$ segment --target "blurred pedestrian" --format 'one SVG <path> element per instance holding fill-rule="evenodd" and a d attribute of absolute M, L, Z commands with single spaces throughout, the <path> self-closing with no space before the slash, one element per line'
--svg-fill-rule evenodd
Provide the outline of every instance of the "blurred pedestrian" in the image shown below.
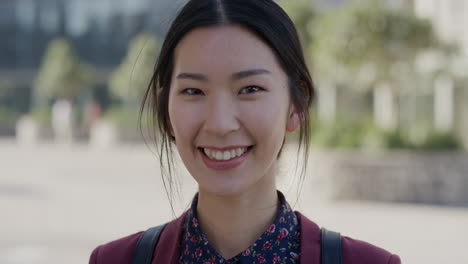
<path fill-rule="evenodd" d="M 90 136 L 90 132 L 93 126 L 101 119 L 102 115 L 102 111 L 101 106 L 98 102 L 94 100 L 90 100 L 90 101 L 86 103 L 83 112 L 83 118 L 81 128 L 85 135 L 88 137 Z"/>
<path fill-rule="evenodd" d="M 58 98 L 54 103 L 52 109 L 52 118 L 51 116 L 52 127 L 54 134 L 54 138 L 57 143 L 69 143 L 72 141 L 73 133 L 73 111 L 71 102 L 67 99 L 63 98 Z"/>

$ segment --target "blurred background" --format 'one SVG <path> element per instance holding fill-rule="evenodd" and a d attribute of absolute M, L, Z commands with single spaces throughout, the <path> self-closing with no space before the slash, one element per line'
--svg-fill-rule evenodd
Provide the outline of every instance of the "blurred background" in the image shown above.
<path fill-rule="evenodd" d="M 468 263 L 463 240 L 468 234 L 468 66 L 468 0 L 284 0 L 279 1 L 294 21 L 299 31 L 306 57 L 315 81 L 318 97 L 312 112 L 312 147 L 301 195 L 297 192 L 297 177 L 291 174 L 297 161 L 295 135 L 291 136 L 282 159 L 279 187 L 299 210 L 320 225 L 358 239 L 366 240 L 400 255 L 405 263 Z M 164 35 L 177 11 L 186 1 L 179 0 L 1 0 L 0 5 L 0 212 L 0 264 L 45 263 L 87 263 L 91 250 L 98 245 L 172 219 L 173 215 L 160 178 L 158 163 L 151 140 L 145 145 L 138 123 L 139 104 L 152 72 Z M 175 216 L 186 209 L 198 187 L 180 164 L 181 195 L 174 199 Z M 148 122 L 142 122 L 143 135 L 148 127 Z"/>

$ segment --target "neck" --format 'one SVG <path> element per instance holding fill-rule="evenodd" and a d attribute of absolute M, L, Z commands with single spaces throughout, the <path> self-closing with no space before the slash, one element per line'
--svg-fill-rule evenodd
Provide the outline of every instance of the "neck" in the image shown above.
<path fill-rule="evenodd" d="M 200 189 L 198 200 L 197 211 L 201 227 L 213 247 L 226 259 L 231 258 L 246 249 L 257 240 L 274 220 L 278 209 L 278 199 L 275 184 L 270 185 L 263 185 L 261 190 L 254 188 L 241 194 L 226 196 L 222 196 L 210 193 L 204 192 Z"/>

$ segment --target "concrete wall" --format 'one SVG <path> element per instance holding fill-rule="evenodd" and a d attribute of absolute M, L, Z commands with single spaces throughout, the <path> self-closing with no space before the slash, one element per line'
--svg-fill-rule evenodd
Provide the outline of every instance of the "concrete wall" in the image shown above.
<path fill-rule="evenodd" d="M 335 152 L 325 151 L 314 151 L 310 157 L 309 176 L 317 191 L 321 192 L 330 199 L 356 199 L 398 202 L 406 202 L 461 206 L 468 206 L 468 153 L 448 152 L 432 153 L 424 152 L 395 151 L 383 153 L 368 153 L 356 151 L 339 151 Z"/>

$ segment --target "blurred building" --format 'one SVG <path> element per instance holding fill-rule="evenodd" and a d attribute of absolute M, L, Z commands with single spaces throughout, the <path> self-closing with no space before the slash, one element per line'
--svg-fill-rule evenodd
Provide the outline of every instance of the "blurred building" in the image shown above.
<path fill-rule="evenodd" d="M 102 98 L 107 98 L 106 85 L 109 73 L 120 63 L 126 54 L 129 42 L 139 33 L 143 31 L 149 31 L 160 37 L 164 34 L 176 11 L 186 0 L 0 0 L 0 135 L 1 131 L 2 116 L 14 116 L 10 113 L 24 113 L 29 111 L 32 104 L 32 87 L 45 52 L 51 40 L 58 38 L 66 38 L 79 58 L 95 67 L 96 83 L 95 96 Z"/>
<path fill-rule="evenodd" d="M 128 0 L 82 0 L 78 1 L 66 0 L 1 0 L 0 5 L 0 34 L 2 41 L 0 41 L 0 69 L 10 69 L 20 70 L 37 68 L 40 63 L 44 51 L 51 39 L 58 37 L 63 37 L 69 40 L 81 58 L 88 62 L 100 67 L 109 67 L 118 64 L 125 54 L 129 40 L 138 33 L 145 30 L 160 34 L 164 33 L 165 21 L 169 21 L 174 9 L 180 1 Z"/>
<path fill-rule="evenodd" d="M 429 19 L 432 23 L 439 37 L 447 43 L 454 43 L 459 47 L 462 54 L 465 55 L 457 58 L 458 63 L 457 72 L 463 78 L 467 77 L 466 67 L 468 63 L 468 1 L 464 0 L 414 0 L 414 9 L 416 14 L 421 17 Z M 457 126 L 458 134 L 468 149 L 468 117 L 466 114 L 468 110 L 468 94 L 465 84 L 461 84 L 459 88 L 454 91 L 456 93 L 451 103 L 455 112 L 455 123 Z"/>
<path fill-rule="evenodd" d="M 457 43 L 464 54 L 468 55 L 468 1 L 464 0 L 414 0 L 414 5 L 415 13 L 420 16 L 431 20 L 439 36 L 444 40 L 450 43 Z"/>

